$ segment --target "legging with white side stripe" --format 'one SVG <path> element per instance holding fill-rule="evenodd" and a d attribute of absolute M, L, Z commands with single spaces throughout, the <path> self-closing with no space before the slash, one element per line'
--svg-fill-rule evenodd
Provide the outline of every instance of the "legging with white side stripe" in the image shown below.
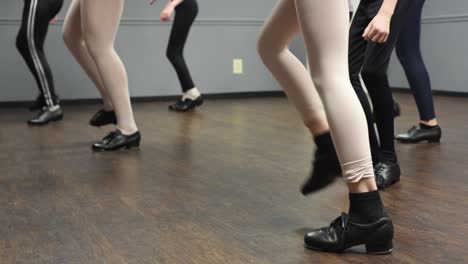
<path fill-rule="evenodd" d="M 17 48 L 23 57 L 32 73 L 38 85 L 42 97 L 44 97 L 47 107 L 52 108 L 57 104 L 52 73 L 46 58 L 44 51 L 44 43 L 48 30 L 50 20 L 54 18 L 60 10 L 63 4 L 63 0 L 25 0 L 23 9 L 22 22 L 17 38 L 16 43 Z"/>

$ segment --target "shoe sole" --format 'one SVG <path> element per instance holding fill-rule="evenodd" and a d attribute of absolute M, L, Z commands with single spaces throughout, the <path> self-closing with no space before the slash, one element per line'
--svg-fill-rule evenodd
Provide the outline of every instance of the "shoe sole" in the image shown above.
<path fill-rule="evenodd" d="M 331 178 L 333 177 L 333 180 L 332 180 L 324 185 L 310 190 L 309 189 L 305 189 L 307 181 L 301 186 L 300 191 L 303 196 L 308 196 L 315 193 L 323 190 L 330 186 L 335 182 L 337 178 L 342 177 L 342 172 L 339 172 L 335 173 L 331 173 L 327 176 Z"/>
<path fill-rule="evenodd" d="M 33 126 L 43 126 L 47 125 L 52 122 L 58 122 L 62 120 L 63 120 L 63 114 L 62 116 L 52 119 L 44 123 L 32 123 L 28 121 L 28 125 Z"/>
<path fill-rule="evenodd" d="M 400 183 L 400 178 L 397 178 L 399 179 L 393 181 L 389 184 L 385 186 L 381 187 L 383 186 L 378 186 L 378 189 L 384 191 L 394 185 L 398 183 L 399 181 Z"/>
<path fill-rule="evenodd" d="M 169 110 L 169 111 L 178 112 L 184 113 L 185 112 L 189 112 L 202 105 L 203 105 L 204 101 L 205 100 L 200 100 L 202 101 L 198 102 L 192 107 L 186 110 L 178 110 L 176 109 L 171 107 L 170 105 Z"/>
<path fill-rule="evenodd" d="M 98 124 L 100 125 L 91 124 L 89 121 L 89 125 L 93 127 L 97 127 L 98 128 L 110 125 L 118 125 L 116 124 L 118 123 L 114 122 L 103 124 Z"/>
<path fill-rule="evenodd" d="M 95 152 L 110 152 L 117 151 L 123 149 L 129 150 L 133 148 L 139 148 L 140 144 L 140 141 L 136 141 L 138 142 L 131 143 L 129 144 L 116 147 L 107 149 L 96 148 L 93 146 L 92 145 L 92 150 Z"/>
<path fill-rule="evenodd" d="M 337 254 L 346 253 L 345 251 L 350 248 L 346 249 L 342 251 L 338 251 L 326 250 L 309 246 L 306 243 L 304 247 L 306 248 L 306 249 L 320 252 L 335 253 Z M 368 251 L 367 248 L 365 254 L 370 255 L 387 255 L 392 254 L 393 248 L 389 248 L 391 249 L 387 249 L 380 251 Z M 355 245 L 355 246 L 352 247 L 361 246 L 359 245 Z M 364 245 L 363 243 L 362 245 Z"/>
<path fill-rule="evenodd" d="M 427 143 L 440 143 L 441 138 L 435 139 L 430 139 L 414 140 L 408 140 L 396 138 L 394 139 L 400 142 L 400 143 L 409 144 L 416 144 L 422 142 L 427 141 Z"/>

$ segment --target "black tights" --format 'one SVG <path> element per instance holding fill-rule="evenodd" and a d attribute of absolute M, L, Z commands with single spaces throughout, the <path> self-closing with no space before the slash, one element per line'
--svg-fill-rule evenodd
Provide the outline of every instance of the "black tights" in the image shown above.
<path fill-rule="evenodd" d="M 57 104 L 52 73 L 44 53 L 44 43 L 48 29 L 50 20 L 54 18 L 60 10 L 63 4 L 63 0 L 25 0 L 23 9 L 22 22 L 17 38 L 16 43 L 17 48 L 25 60 L 37 83 L 41 95 L 45 100 L 47 106 L 52 107 Z"/>
<path fill-rule="evenodd" d="M 390 34 L 387 42 L 383 44 L 379 44 L 365 41 L 362 36 L 365 29 L 376 15 L 382 4 L 383 0 L 362 0 L 356 12 L 350 29 L 349 58 L 350 76 L 352 84 L 361 102 L 367 118 L 372 155 L 374 163 L 382 159 L 396 160 L 394 140 L 394 109 L 392 93 L 389 86 L 387 72 L 390 58 L 406 19 L 408 7 L 411 0 L 399 0 L 391 22 Z M 360 75 L 361 75 L 370 97 L 374 112 L 373 116 L 371 107 L 361 84 Z M 380 145 L 374 128 L 374 116 L 378 132 Z"/>
<path fill-rule="evenodd" d="M 198 13 L 198 6 L 196 0 L 185 0 L 175 8 L 175 18 L 173 24 L 167 49 L 167 57 L 172 64 L 178 76 L 183 92 L 185 92 L 195 87 L 183 55 L 184 47 L 192 25 Z"/>

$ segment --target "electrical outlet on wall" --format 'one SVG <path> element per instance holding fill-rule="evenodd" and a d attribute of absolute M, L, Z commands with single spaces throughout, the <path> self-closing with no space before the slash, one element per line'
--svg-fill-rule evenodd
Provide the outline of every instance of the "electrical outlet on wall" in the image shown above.
<path fill-rule="evenodd" d="M 233 58 L 233 74 L 243 74 L 243 60 L 239 58 L 235 58 L 234 60 Z"/>

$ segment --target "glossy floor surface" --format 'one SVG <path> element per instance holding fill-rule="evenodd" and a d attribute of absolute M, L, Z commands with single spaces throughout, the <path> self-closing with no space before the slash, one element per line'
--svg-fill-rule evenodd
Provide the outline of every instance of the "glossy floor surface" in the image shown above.
<path fill-rule="evenodd" d="M 22 108 L 3 108 L 0 117 L 0 234 L 0 263 L 113 263 L 223 264 L 272 263 L 285 264 L 338 263 L 468 263 L 468 98 L 437 97 L 436 101 L 438 114 L 444 134 L 441 144 L 396 145 L 403 173 L 401 183 L 382 193 L 395 224 L 396 230 L 394 254 L 385 256 L 369 256 L 358 253 L 361 249 L 339 255 L 314 252 L 303 248 L 303 235 L 308 230 L 326 225 L 348 207 L 346 188 L 341 180 L 322 192 L 306 198 L 299 194 L 299 186 L 309 171 L 313 146 L 312 140 L 302 125 L 295 111 L 283 97 L 208 100 L 197 112 L 182 114 L 167 112 L 168 102 L 135 103 L 135 113 L 143 138 L 141 149 L 111 153 L 92 153 L 90 147 L 94 140 L 101 138 L 111 127 L 98 129 L 87 126 L 87 122 L 99 105 L 65 106 L 65 120 L 47 127 L 29 128 L 24 122 L 32 115 Z M 418 121 L 413 99 L 408 94 L 395 94 L 404 114 L 396 122 L 398 131 L 404 131 Z"/>

